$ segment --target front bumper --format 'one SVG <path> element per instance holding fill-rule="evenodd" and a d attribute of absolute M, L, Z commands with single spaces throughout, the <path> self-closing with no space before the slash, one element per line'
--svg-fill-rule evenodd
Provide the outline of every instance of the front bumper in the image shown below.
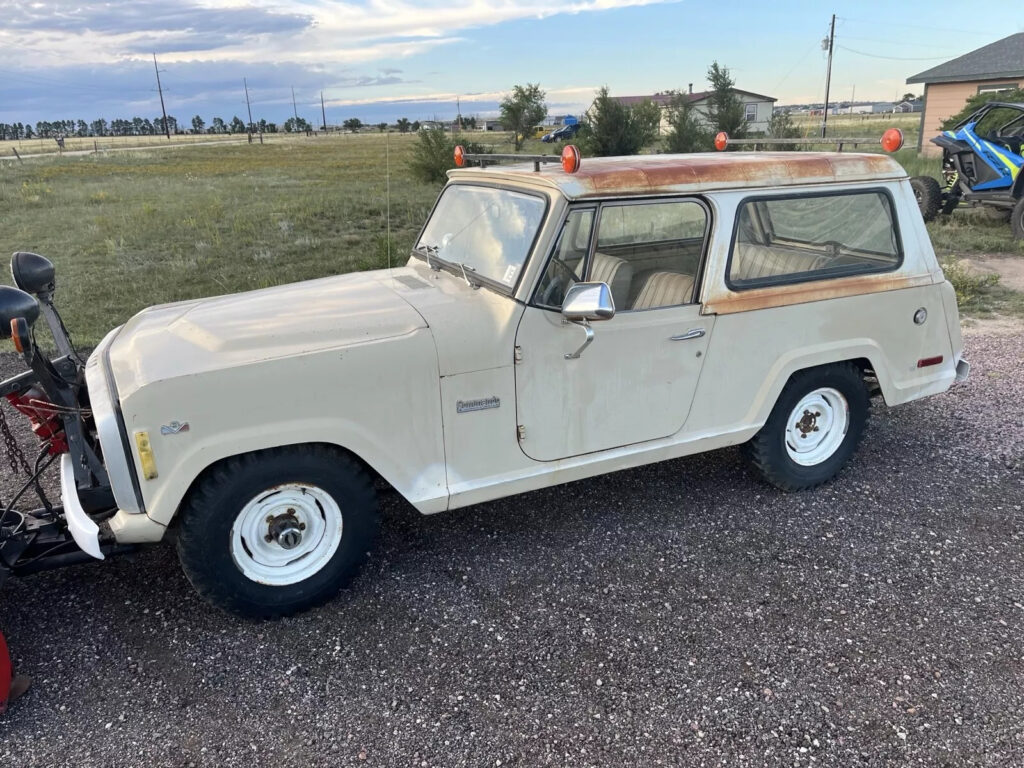
<path fill-rule="evenodd" d="M 87 514 L 82 507 L 78 496 L 71 456 L 65 453 L 61 456 L 60 465 L 60 482 L 62 502 L 66 523 L 69 531 L 76 544 L 85 552 L 96 559 L 106 559 L 100 547 L 99 536 L 99 527 Z"/>

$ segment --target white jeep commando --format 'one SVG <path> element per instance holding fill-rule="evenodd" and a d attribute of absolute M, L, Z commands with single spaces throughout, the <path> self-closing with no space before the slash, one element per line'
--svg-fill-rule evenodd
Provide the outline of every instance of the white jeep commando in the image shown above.
<path fill-rule="evenodd" d="M 812 488 L 833 478 L 857 450 L 874 394 L 891 406 L 942 392 L 967 376 L 955 297 L 936 260 L 905 171 L 886 155 L 806 152 L 661 155 L 584 160 L 567 150 L 560 168 L 533 157 L 528 164 L 454 169 L 404 266 L 233 295 L 152 307 L 111 332 L 81 366 L 52 307 L 53 266 L 35 254 L 15 253 L 12 268 L 18 287 L 0 290 L 0 329 L 8 329 L 32 370 L 0 385 L 0 392 L 29 417 L 49 452 L 60 457 L 63 506 L 55 525 L 87 554 L 100 559 L 133 545 L 159 541 L 173 529 L 183 569 L 198 592 L 224 609 L 248 616 L 280 616 L 321 603 L 350 581 L 371 549 L 378 530 L 376 487 L 383 480 L 425 515 L 608 472 L 739 444 L 766 481 L 788 492 Z M 29 327 L 42 311 L 64 355 L 48 361 L 34 344 Z"/>

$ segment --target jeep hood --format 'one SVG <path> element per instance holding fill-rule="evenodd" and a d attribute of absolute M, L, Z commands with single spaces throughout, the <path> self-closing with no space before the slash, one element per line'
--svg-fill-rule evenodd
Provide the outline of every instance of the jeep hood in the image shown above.
<path fill-rule="evenodd" d="M 146 384 L 161 380 L 371 342 L 411 334 L 427 326 L 420 314 L 372 273 L 356 273 L 220 297 L 156 306 L 139 313 L 113 334 L 109 346 L 109 361 L 119 393 L 123 399 Z"/>

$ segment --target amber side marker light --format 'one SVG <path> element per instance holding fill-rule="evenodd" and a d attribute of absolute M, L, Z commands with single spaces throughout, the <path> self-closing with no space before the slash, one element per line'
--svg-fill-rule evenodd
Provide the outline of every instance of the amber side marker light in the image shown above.
<path fill-rule="evenodd" d="M 17 352 L 23 354 L 24 352 L 23 346 L 21 342 L 19 323 L 20 318 L 12 318 L 10 322 L 11 334 L 11 338 L 14 346 Z"/>
<path fill-rule="evenodd" d="M 917 368 L 921 368 L 933 366 L 942 363 L 944 357 L 940 355 L 917 360 Z"/>
<path fill-rule="evenodd" d="M 728 145 L 729 141 L 728 133 L 721 131 L 714 136 L 714 148 L 719 151 L 724 151 Z"/>
<path fill-rule="evenodd" d="M 462 145 L 457 145 L 454 150 L 454 161 L 457 167 L 465 167 L 466 161 L 465 155 L 465 151 Z"/>

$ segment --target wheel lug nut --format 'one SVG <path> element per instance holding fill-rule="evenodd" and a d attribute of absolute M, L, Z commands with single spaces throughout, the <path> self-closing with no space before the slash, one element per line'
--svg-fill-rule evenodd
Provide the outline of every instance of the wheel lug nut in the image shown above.
<path fill-rule="evenodd" d="M 269 543 L 273 541 L 273 539 L 272 535 L 268 534 L 264 536 L 264 540 Z"/>
<path fill-rule="evenodd" d="M 269 524 L 274 522 L 274 516 L 269 514 L 266 518 L 266 522 Z"/>
<path fill-rule="evenodd" d="M 306 528 L 306 524 L 304 523 L 300 523 L 299 525 L 299 529 L 301 530 L 305 530 Z"/>

